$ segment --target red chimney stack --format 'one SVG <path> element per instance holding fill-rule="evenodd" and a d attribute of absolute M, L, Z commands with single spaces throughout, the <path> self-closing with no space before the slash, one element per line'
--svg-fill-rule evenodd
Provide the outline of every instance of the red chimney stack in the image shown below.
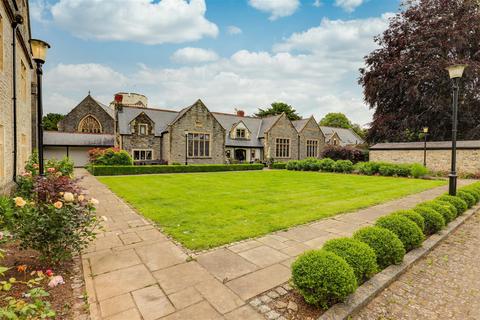
<path fill-rule="evenodd" d="M 123 95 L 121 94 L 115 94 L 114 99 L 115 102 L 117 103 L 121 103 L 123 100 Z"/>
<path fill-rule="evenodd" d="M 245 112 L 242 110 L 237 110 L 237 116 L 242 117 L 246 116 L 245 115 Z"/>

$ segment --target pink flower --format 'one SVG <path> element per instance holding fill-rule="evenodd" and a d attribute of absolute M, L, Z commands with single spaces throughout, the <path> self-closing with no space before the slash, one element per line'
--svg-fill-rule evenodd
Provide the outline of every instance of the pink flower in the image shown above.
<path fill-rule="evenodd" d="M 22 177 L 30 177 L 31 175 L 31 173 L 27 171 L 27 172 L 22 173 Z"/>
<path fill-rule="evenodd" d="M 63 203 L 60 201 L 58 201 L 53 204 L 55 208 L 60 209 L 63 207 Z"/>
<path fill-rule="evenodd" d="M 51 288 L 53 288 L 61 284 L 65 284 L 65 283 L 62 276 L 54 276 L 47 285 Z"/>
<path fill-rule="evenodd" d="M 52 270 L 51 269 L 47 269 L 45 272 L 45 273 L 48 277 L 52 277 L 54 274 Z"/>
<path fill-rule="evenodd" d="M 37 164 L 33 164 L 33 168 L 38 169 L 39 167 L 39 165 Z"/>
<path fill-rule="evenodd" d="M 51 167 L 46 170 L 50 173 L 52 173 L 56 171 L 56 169 L 55 168 Z"/>

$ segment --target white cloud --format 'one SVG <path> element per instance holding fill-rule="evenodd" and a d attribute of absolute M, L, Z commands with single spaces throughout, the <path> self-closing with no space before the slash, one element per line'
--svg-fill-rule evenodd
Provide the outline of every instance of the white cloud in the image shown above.
<path fill-rule="evenodd" d="M 275 20 L 279 18 L 289 16 L 293 14 L 298 8 L 300 4 L 299 0 L 249 0 L 249 5 L 260 11 L 269 13 L 270 15 L 269 20 Z"/>
<path fill-rule="evenodd" d="M 51 13 L 55 24 L 82 39 L 94 39 L 102 41 L 112 40 L 117 41 L 130 41 L 148 44 L 179 43 L 198 40 L 206 36 L 217 37 L 219 27 L 205 18 L 206 5 L 204 0 L 162 0 L 156 3 L 149 0 L 128 0 L 116 1 L 94 0 L 61 0 L 52 6 Z"/>
<path fill-rule="evenodd" d="M 236 106 L 242 108 L 249 114 L 253 114 L 258 108 L 267 106 L 274 101 L 284 101 L 292 105 L 304 116 L 314 115 L 319 121 L 327 112 L 345 112 L 354 122 L 365 124 L 371 120 L 371 113 L 363 102 L 361 87 L 357 84 L 358 68 L 363 65 L 363 57 L 376 47 L 372 37 L 387 28 L 387 14 L 381 17 L 361 20 L 337 21 L 325 20 L 317 27 L 292 35 L 274 46 L 273 52 L 240 50 L 230 56 L 206 63 L 200 63 L 172 68 L 156 68 L 146 65 L 138 65 L 138 69 L 130 74 L 119 73 L 108 67 L 94 64 L 78 65 L 60 65 L 47 72 L 45 84 L 46 96 L 56 97 L 52 103 L 46 107 L 50 110 L 55 105 L 58 112 L 63 99 L 59 96 L 81 100 L 91 88 L 93 96 L 108 104 L 116 91 L 133 91 L 147 94 L 152 107 L 179 109 L 192 103 L 200 97 L 212 111 L 232 112 Z M 67 112 L 71 105 L 63 105 L 63 112 Z"/>
<path fill-rule="evenodd" d="M 313 6 L 318 7 L 320 7 L 322 4 L 320 0 L 315 0 L 313 4 Z"/>
<path fill-rule="evenodd" d="M 239 28 L 239 27 L 232 25 L 227 27 L 227 33 L 230 35 L 237 35 L 242 33 L 242 29 Z"/>
<path fill-rule="evenodd" d="M 348 12 L 352 12 L 358 7 L 363 4 L 364 0 L 335 0 L 335 5 L 342 8 L 343 9 Z"/>
<path fill-rule="evenodd" d="M 42 24 L 44 24 L 48 23 L 48 19 L 47 16 L 51 6 L 50 6 L 46 0 L 35 0 L 30 2 L 29 7 L 30 15 L 31 19 L 36 21 Z"/>
<path fill-rule="evenodd" d="M 192 63 L 198 63 L 215 61 L 219 58 L 217 54 L 213 50 L 209 50 L 200 48 L 190 47 L 185 47 L 174 52 L 171 57 L 171 60 L 178 63 L 183 63 L 187 64 Z"/>

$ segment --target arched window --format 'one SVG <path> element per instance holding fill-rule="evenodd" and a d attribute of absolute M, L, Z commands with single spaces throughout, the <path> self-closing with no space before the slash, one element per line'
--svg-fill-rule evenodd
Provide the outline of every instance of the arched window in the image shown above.
<path fill-rule="evenodd" d="M 79 132 L 86 133 L 100 133 L 102 132 L 102 128 L 100 123 L 96 118 L 91 115 L 87 115 L 87 116 L 83 118 L 80 122 L 78 129 Z"/>

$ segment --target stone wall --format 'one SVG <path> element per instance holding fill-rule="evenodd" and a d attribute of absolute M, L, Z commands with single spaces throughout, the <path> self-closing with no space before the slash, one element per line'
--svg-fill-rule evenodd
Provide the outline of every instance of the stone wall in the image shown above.
<path fill-rule="evenodd" d="M 12 0 L 0 1 L 0 15 L 2 30 L 2 43 L 0 47 L 0 95 L 0 194 L 9 192 L 14 185 L 13 180 L 13 175 L 14 171 L 13 164 L 14 160 L 13 147 L 14 136 L 12 92 L 13 72 L 13 50 L 12 46 L 13 38 L 12 25 L 13 4 Z M 18 12 L 24 17 L 24 23 L 18 27 L 19 34 L 16 38 L 17 43 L 16 48 L 16 70 L 17 92 L 17 162 L 16 173 L 22 173 L 24 169 L 24 164 L 31 154 L 32 148 L 32 103 L 31 88 L 32 78 L 34 74 L 32 61 L 29 52 L 30 45 L 28 43 L 30 37 L 29 32 L 29 22 L 27 8 L 19 1 L 19 8 Z"/>
<path fill-rule="evenodd" d="M 424 150 L 370 150 L 370 161 L 381 161 L 395 163 L 419 163 L 423 164 Z M 457 149 L 457 171 L 460 173 L 480 173 L 480 149 Z M 450 172 L 451 158 L 451 150 L 446 149 L 444 150 L 427 150 L 427 166 L 430 170 Z"/>
<path fill-rule="evenodd" d="M 114 122 L 113 117 L 108 114 L 89 94 L 87 97 L 83 99 L 80 103 L 67 114 L 64 119 L 60 121 L 58 125 L 59 131 L 72 132 L 78 132 L 78 127 L 80 122 L 85 116 L 90 115 L 94 116 L 100 123 L 102 127 L 102 133 L 110 134 L 114 134 Z"/>
<path fill-rule="evenodd" d="M 273 126 L 265 134 L 265 160 L 268 160 L 269 158 L 273 159 L 277 162 L 285 162 L 291 160 L 298 160 L 298 134 L 295 128 L 289 119 L 288 119 L 284 113 Z M 276 148 L 275 144 L 277 138 L 285 138 L 290 139 L 290 152 L 289 157 L 276 158 Z"/>
<path fill-rule="evenodd" d="M 202 102 L 199 100 L 193 105 L 169 127 L 169 145 L 168 150 L 164 150 L 164 154 L 170 163 L 176 162 L 181 163 L 185 163 L 185 132 L 210 133 L 210 157 L 202 158 L 198 158 L 188 157 L 188 163 L 193 164 L 220 164 L 225 163 L 225 130 Z"/>
<path fill-rule="evenodd" d="M 322 150 L 325 146 L 325 138 L 314 118 L 310 118 L 309 120 L 303 129 L 299 134 L 300 140 L 300 159 L 303 159 L 307 157 L 307 140 L 318 140 L 318 151 L 316 157 L 319 157 Z"/>
<path fill-rule="evenodd" d="M 124 150 L 128 152 L 133 157 L 133 150 L 144 149 L 149 149 L 153 150 L 152 160 L 162 160 L 161 142 L 162 142 L 160 137 L 154 135 L 154 124 L 150 118 L 143 113 L 139 114 L 130 124 L 132 131 L 132 135 L 123 135 L 123 142 L 122 146 Z M 139 124 L 147 124 L 147 135 L 140 135 L 139 130 Z"/>

